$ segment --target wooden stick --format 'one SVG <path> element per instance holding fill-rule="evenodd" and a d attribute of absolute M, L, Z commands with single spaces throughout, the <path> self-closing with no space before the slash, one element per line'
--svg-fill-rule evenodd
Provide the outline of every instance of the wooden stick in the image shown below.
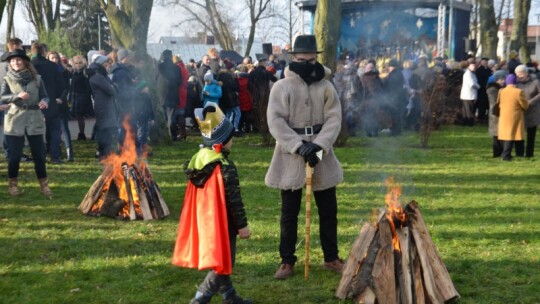
<path fill-rule="evenodd" d="M 310 226 L 311 206 L 311 202 L 312 180 L 312 176 L 313 172 L 311 166 L 306 161 L 306 212 L 305 216 L 306 220 L 305 229 L 305 277 L 306 281 L 309 277 L 309 262 L 310 240 Z"/>

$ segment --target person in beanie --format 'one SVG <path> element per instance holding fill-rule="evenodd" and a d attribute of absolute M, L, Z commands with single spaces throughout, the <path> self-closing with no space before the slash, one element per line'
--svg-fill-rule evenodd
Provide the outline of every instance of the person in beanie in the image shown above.
<path fill-rule="evenodd" d="M 45 158 L 45 148 L 43 137 L 45 130 L 44 115 L 41 110 L 47 109 L 49 100 L 44 83 L 41 77 L 30 63 L 30 59 L 23 50 L 17 49 L 2 56 L 2 60 L 9 63 L 8 71 L 2 80 L 2 84 L 0 89 L 1 103 L 11 105 L 5 114 L 4 131 L 9 150 L 8 171 L 8 193 L 12 196 L 17 196 L 22 193 L 18 187 L 18 174 L 25 138 L 29 143 L 34 163 L 34 168 L 40 184 L 42 194 L 50 198 L 53 194 L 48 185 Z"/>
<path fill-rule="evenodd" d="M 502 152 L 502 144 L 498 137 L 498 128 L 499 120 L 498 115 L 495 115 L 493 110 L 495 107 L 499 107 L 498 103 L 498 96 L 500 89 L 504 88 L 505 82 L 505 78 L 507 75 L 507 70 L 498 70 L 492 75 L 488 78 L 486 91 L 488 98 L 489 105 L 488 124 L 488 131 L 492 139 L 492 150 L 494 158 L 500 157 Z"/>
<path fill-rule="evenodd" d="M 295 253 L 297 241 L 298 218 L 302 197 L 302 189 L 305 184 L 305 162 L 315 168 L 312 180 L 312 185 L 320 219 L 320 237 L 324 258 L 323 268 L 340 273 L 344 264 L 338 255 L 337 230 L 337 208 L 336 185 L 343 181 L 343 170 L 333 151 L 333 145 L 340 132 L 342 121 L 342 112 L 339 97 L 332 83 L 323 77 L 332 72 L 316 61 L 318 52 L 315 35 L 300 35 L 295 40 L 292 51 L 292 61 L 285 71 L 285 78 L 275 83 L 270 93 L 267 114 L 267 119 L 270 133 L 276 140 L 274 152 L 265 180 L 266 185 L 281 190 L 280 250 L 281 263 L 273 278 L 277 279 L 288 279 L 293 273 L 294 266 L 297 259 Z"/>
<path fill-rule="evenodd" d="M 220 293 L 223 299 L 222 303 L 233 304 L 249 304 L 253 301 L 243 299 L 237 295 L 230 276 L 235 262 L 236 250 L 236 235 L 245 240 L 250 237 L 250 231 L 241 195 L 238 174 L 234 163 L 228 158 L 233 142 L 233 126 L 223 113 L 217 104 L 210 102 L 203 108 L 195 109 L 195 116 L 203 137 L 203 144 L 201 149 L 188 161 L 184 165 L 184 171 L 189 179 L 172 259 L 172 264 L 184 267 L 210 270 L 190 303 L 209 303 L 215 294 Z"/>
<path fill-rule="evenodd" d="M 204 76 L 204 80 L 205 84 L 203 88 L 202 96 L 203 100 L 203 107 L 204 105 L 205 107 L 208 102 L 212 102 L 218 104 L 219 100 L 222 96 L 222 89 L 219 83 L 215 80 L 214 79 L 213 75 L 209 70 Z"/>

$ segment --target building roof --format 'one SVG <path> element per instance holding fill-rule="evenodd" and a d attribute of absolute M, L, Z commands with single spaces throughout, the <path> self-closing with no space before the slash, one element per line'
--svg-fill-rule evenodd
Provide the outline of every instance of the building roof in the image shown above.
<path fill-rule="evenodd" d="M 147 53 L 158 61 L 162 52 L 167 49 L 171 50 L 173 54 L 180 56 L 185 63 L 190 59 L 194 59 L 195 61 L 199 61 L 205 55 L 209 49 L 213 47 L 221 51 L 221 47 L 217 44 L 211 44 L 201 43 L 199 38 L 183 37 L 164 36 L 160 38 L 158 43 L 147 43 Z M 255 40 L 251 48 L 250 57 L 255 58 L 255 53 L 262 53 L 262 43 Z M 244 54 L 242 41 L 240 40 L 240 45 L 237 51 L 242 57 Z"/>

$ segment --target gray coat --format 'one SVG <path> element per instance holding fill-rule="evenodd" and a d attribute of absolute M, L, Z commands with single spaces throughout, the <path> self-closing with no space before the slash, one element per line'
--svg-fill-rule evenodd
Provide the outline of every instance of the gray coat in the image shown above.
<path fill-rule="evenodd" d="M 324 151 L 322 159 L 315 167 L 311 185 L 315 191 L 327 189 L 335 186 L 343 181 L 343 172 L 340 164 L 333 152 L 333 145 L 340 131 L 342 115 L 340 101 L 336 91 L 331 82 L 325 79 L 313 83 L 309 86 L 295 73 L 286 68 L 285 73 L 285 78 L 276 82 L 273 86 L 270 94 L 267 112 L 267 117 L 270 133 L 277 140 L 270 166 L 265 178 L 266 185 L 270 187 L 285 190 L 294 190 L 301 189 L 305 183 L 305 162 L 302 156 L 296 153 L 298 149 L 302 144 L 302 140 L 310 141 L 320 146 Z M 312 136 L 300 135 L 291 128 L 301 128 L 319 124 L 323 125 L 320 133 Z"/>
<path fill-rule="evenodd" d="M 540 125 L 540 80 L 536 79 L 535 77 L 529 76 L 527 80 L 523 81 L 518 80 L 517 87 L 523 90 L 529 104 L 529 108 L 524 112 L 525 118 L 525 128 L 528 128 Z"/>

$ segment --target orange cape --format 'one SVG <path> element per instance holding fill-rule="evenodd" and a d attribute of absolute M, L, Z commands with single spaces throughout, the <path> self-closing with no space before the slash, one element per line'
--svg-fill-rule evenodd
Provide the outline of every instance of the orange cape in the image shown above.
<path fill-rule="evenodd" d="M 228 275 L 232 273 L 232 262 L 230 249 L 227 214 L 225 202 L 225 189 L 219 164 L 215 169 L 203 188 L 198 188 L 189 181 L 186 191 L 184 204 L 179 223 L 177 237 L 172 259 L 172 264 L 182 267 L 203 269 L 213 269 L 217 274 Z"/>

